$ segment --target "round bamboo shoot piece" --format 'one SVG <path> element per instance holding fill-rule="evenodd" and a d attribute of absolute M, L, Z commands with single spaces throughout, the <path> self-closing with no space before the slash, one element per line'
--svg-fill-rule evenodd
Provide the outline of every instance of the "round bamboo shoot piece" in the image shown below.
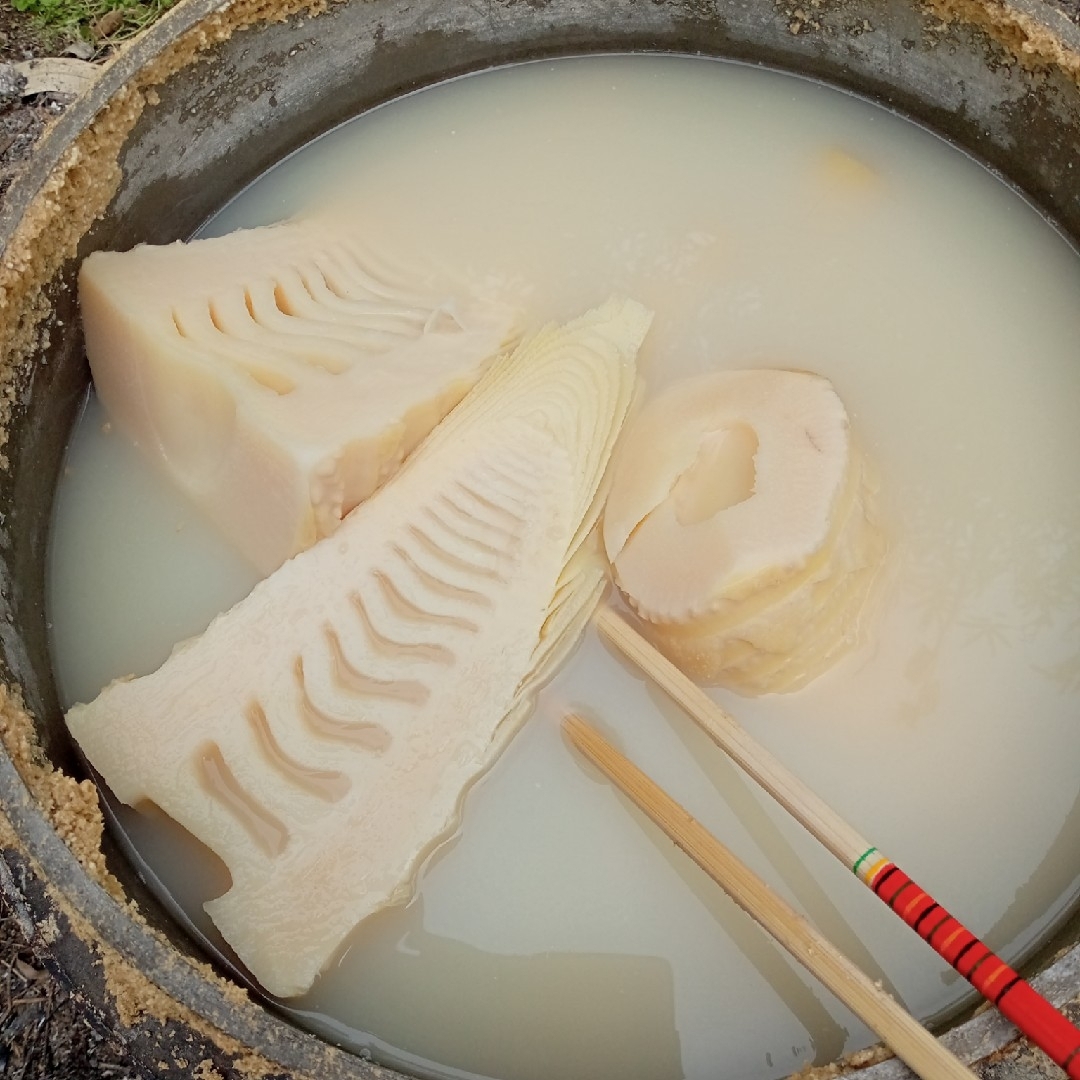
<path fill-rule="evenodd" d="M 862 613 L 886 545 L 872 513 L 874 485 L 866 462 L 853 440 L 846 409 L 828 379 L 808 372 L 780 370 L 726 371 L 679 382 L 648 404 L 630 425 L 619 453 L 604 522 L 604 541 L 616 582 L 654 644 L 693 678 L 749 694 L 795 690 L 823 672 L 858 641 Z"/>

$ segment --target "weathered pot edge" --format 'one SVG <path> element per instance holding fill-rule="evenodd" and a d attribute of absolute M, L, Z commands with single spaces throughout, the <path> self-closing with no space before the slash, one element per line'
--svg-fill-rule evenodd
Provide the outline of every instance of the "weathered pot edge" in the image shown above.
<path fill-rule="evenodd" d="M 37 244 L 63 209 L 49 205 L 79 160 L 72 152 L 111 108 L 122 114 L 108 138 L 120 140 L 134 124 L 153 89 L 181 67 L 199 60 L 206 49 L 238 29 L 323 6 L 306 0 L 239 0 L 235 4 L 210 0 L 182 0 L 173 11 L 114 59 L 91 89 L 58 120 L 42 140 L 39 153 L 12 186 L 0 211 L 0 370 L 10 374 L 32 346 L 37 322 L 11 330 L 12 281 L 27 274 L 22 252 Z M 85 877 L 78 861 L 57 835 L 36 796 L 7 756 L 0 754 L 0 804 L 6 812 L 0 828 L 9 874 L 0 876 L 0 890 L 23 911 L 14 875 L 29 871 L 52 884 L 48 890 L 64 916 L 89 923 L 85 910 L 101 911 L 102 886 Z M 988 0 L 931 0 L 930 7 L 941 14 L 974 20 L 1025 61 L 1056 65 L 1080 82 L 1080 29 L 1055 9 L 1032 0 L 1015 0 L 1011 7 Z M 1011 1024 L 990 1010 L 943 1035 L 943 1042 L 966 1062 L 984 1061 L 1022 1043 Z M 111 896 L 110 918 L 92 928 L 140 979 L 148 962 L 155 986 L 170 995 L 177 989 L 168 972 L 175 968 L 175 950 L 151 934 L 147 935 L 161 955 L 134 957 L 123 952 L 130 943 L 121 929 L 130 914 Z M 1072 947 L 1032 981 L 1054 1004 L 1080 1006 L 1080 946 Z M 332 1048 L 274 1019 L 272 1023 L 309 1050 L 314 1043 L 330 1054 L 317 1076 L 396 1076 Z M 237 1002 L 223 994 L 205 1003 L 206 1013 L 192 1014 L 229 1038 L 243 1040 L 257 1034 L 248 1024 L 236 1024 Z M 252 1076 L 268 1076 L 276 1066 L 299 1067 L 299 1061 L 283 1043 L 277 1062 L 257 1061 L 241 1044 L 232 1061 L 221 1062 Z M 71 245 L 59 246 L 31 284 L 39 296 L 75 248 Z M 867 1080 L 896 1080 L 912 1075 L 902 1063 L 890 1059 L 860 1071 Z M 46 316 L 32 292 L 21 292 L 25 307 L 36 321 Z M 107 207 L 111 191 L 103 202 L 87 204 L 83 218 L 86 226 Z M 253 1017 L 269 1018 L 260 1007 L 248 1002 Z M 818 1072 L 837 1076 L 836 1065 Z"/>

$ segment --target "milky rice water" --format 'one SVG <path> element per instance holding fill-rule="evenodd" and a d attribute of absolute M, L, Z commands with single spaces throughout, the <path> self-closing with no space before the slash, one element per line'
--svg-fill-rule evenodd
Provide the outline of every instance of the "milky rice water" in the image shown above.
<path fill-rule="evenodd" d="M 378 243 L 421 235 L 434 256 L 514 284 L 532 324 L 566 319 L 620 291 L 657 311 L 641 362 L 651 393 L 678 377 L 724 368 L 775 366 L 813 369 L 833 381 L 882 480 L 882 514 L 891 544 L 866 645 L 800 693 L 751 699 L 715 692 L 755 736 L 1007 960 L 1016 961 L 1069 910 L 1080 885 L 1080 723 L 1080 363 L 1080 259 L 1034 211 L 981 167 L 920 129 L 864 102 L 792 77 L 703 59 L 610 57 L 538 63 L 463 79 L 398 101 L 342 127 L 276 167 L 212 221 L 208 234 L 273 221 L 334 198 L 377 209 Z M 461 832 L 427 861 L 414 901 L 370 920 L 306 997 L 286 1003 L 302 1024 L 420 1075 L 532 1078 L 768 1078 L 873 1042 L 873 1036 L 794 964 L 700 872 L 574 756 L 558 730 L 568 705 L 601 722 L 628 754 L 921 1019 L 952 1010 L 971 989 L 738 772 L 672 705 L 590 635 L 541 696 L 536 711 L 490 774 L 468 795 Z M 155 669 L 173 646 L 250 591 L 256 576 L 110 426 L 92 398 L 71 447 L 52 536 L 49 600 L 56 672 L 66 703 L 90 699 L 113 677 Z M 217 861 L 159 815 L 119 810 L 124 827 L 164 894 L 211 936 L 200 903 L 228 887 Z"/>

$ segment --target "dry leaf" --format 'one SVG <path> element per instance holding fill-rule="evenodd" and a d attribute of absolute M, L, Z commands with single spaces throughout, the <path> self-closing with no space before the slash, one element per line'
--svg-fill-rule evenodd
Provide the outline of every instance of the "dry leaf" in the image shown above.
<path fill-rule="evenodd" d="M 50 93 L 77 96 L 86 91 L 96 79 L 99 69 L 89 62 L 73 58 L 54 57 L 27 61 L 12 65 L 28 80 L 22 92 L 24 97 L 42 93 Z"/>
<path fill-rule="evenodd" d="M 91 60 L 96 52 L 94 45 L 84 39 L 80 38 L 75 40 L 64 49 L 60 55 L 66 57 L 73 57 L 82 60 Z"/>
<path fill-rule="evenodd" d="M 90 29 L 93 36 L 97 39 L 110 36 L 122 27 L 124 20 L 124 13 L 118 9 L 113 9 L 100 17 L 91 24 Z"/>

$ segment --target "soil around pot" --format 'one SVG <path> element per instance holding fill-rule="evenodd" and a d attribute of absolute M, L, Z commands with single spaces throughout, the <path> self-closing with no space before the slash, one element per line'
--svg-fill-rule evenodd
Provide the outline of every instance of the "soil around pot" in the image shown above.
<path fill-rule="evenodd" d="M 81 1003 L 64 989 L 49 970 L 47 945 L 39 940 L 32 921 L 20 916 L 0 891 L 0 1077 L 12 1080 L 137 1080 L 138 1074 L 126 1060 L 125 1048 L 113 1033 L 101 1030 Z M 16 86 L 5 94 L 5 82 L 0 78 L 0 200 L 49 123 L 64 111 L 65 102 L 46 94 L 23 97 Z M 16 63 L 50 56 L 59 46 L 36 30 L 31 19 L 0 3 L 0 75 Z"/>
<path fill-rule="evenodd" d="M 77 1001 L 62 988 L 46 967 L 44 953 L 27 940 L 16 913 L 0 895 L 0 1076 L 16 1080 L 90 1080 L 101 1077 L 110 1080 L 136 1080 L 137 1074 L 125 1061 L 125 1049 L 115 1037 L 99 1030 Z"/>
<path fill-rule="evenodd" d="M 64 106 L 61 102 L 45 100 L 46 95 L 36 95 L 32 98 L 23 98 L 16 77 L 15 64 L 48 55 L 56 46 L 48 41 L 35 27 L 30 18 L 16 11 L 8 4 L 0 4 L 0 198 L 7 189 L 13 177 L 30 154 L 37 140 L 49 122 L 63 111 Z"/>

